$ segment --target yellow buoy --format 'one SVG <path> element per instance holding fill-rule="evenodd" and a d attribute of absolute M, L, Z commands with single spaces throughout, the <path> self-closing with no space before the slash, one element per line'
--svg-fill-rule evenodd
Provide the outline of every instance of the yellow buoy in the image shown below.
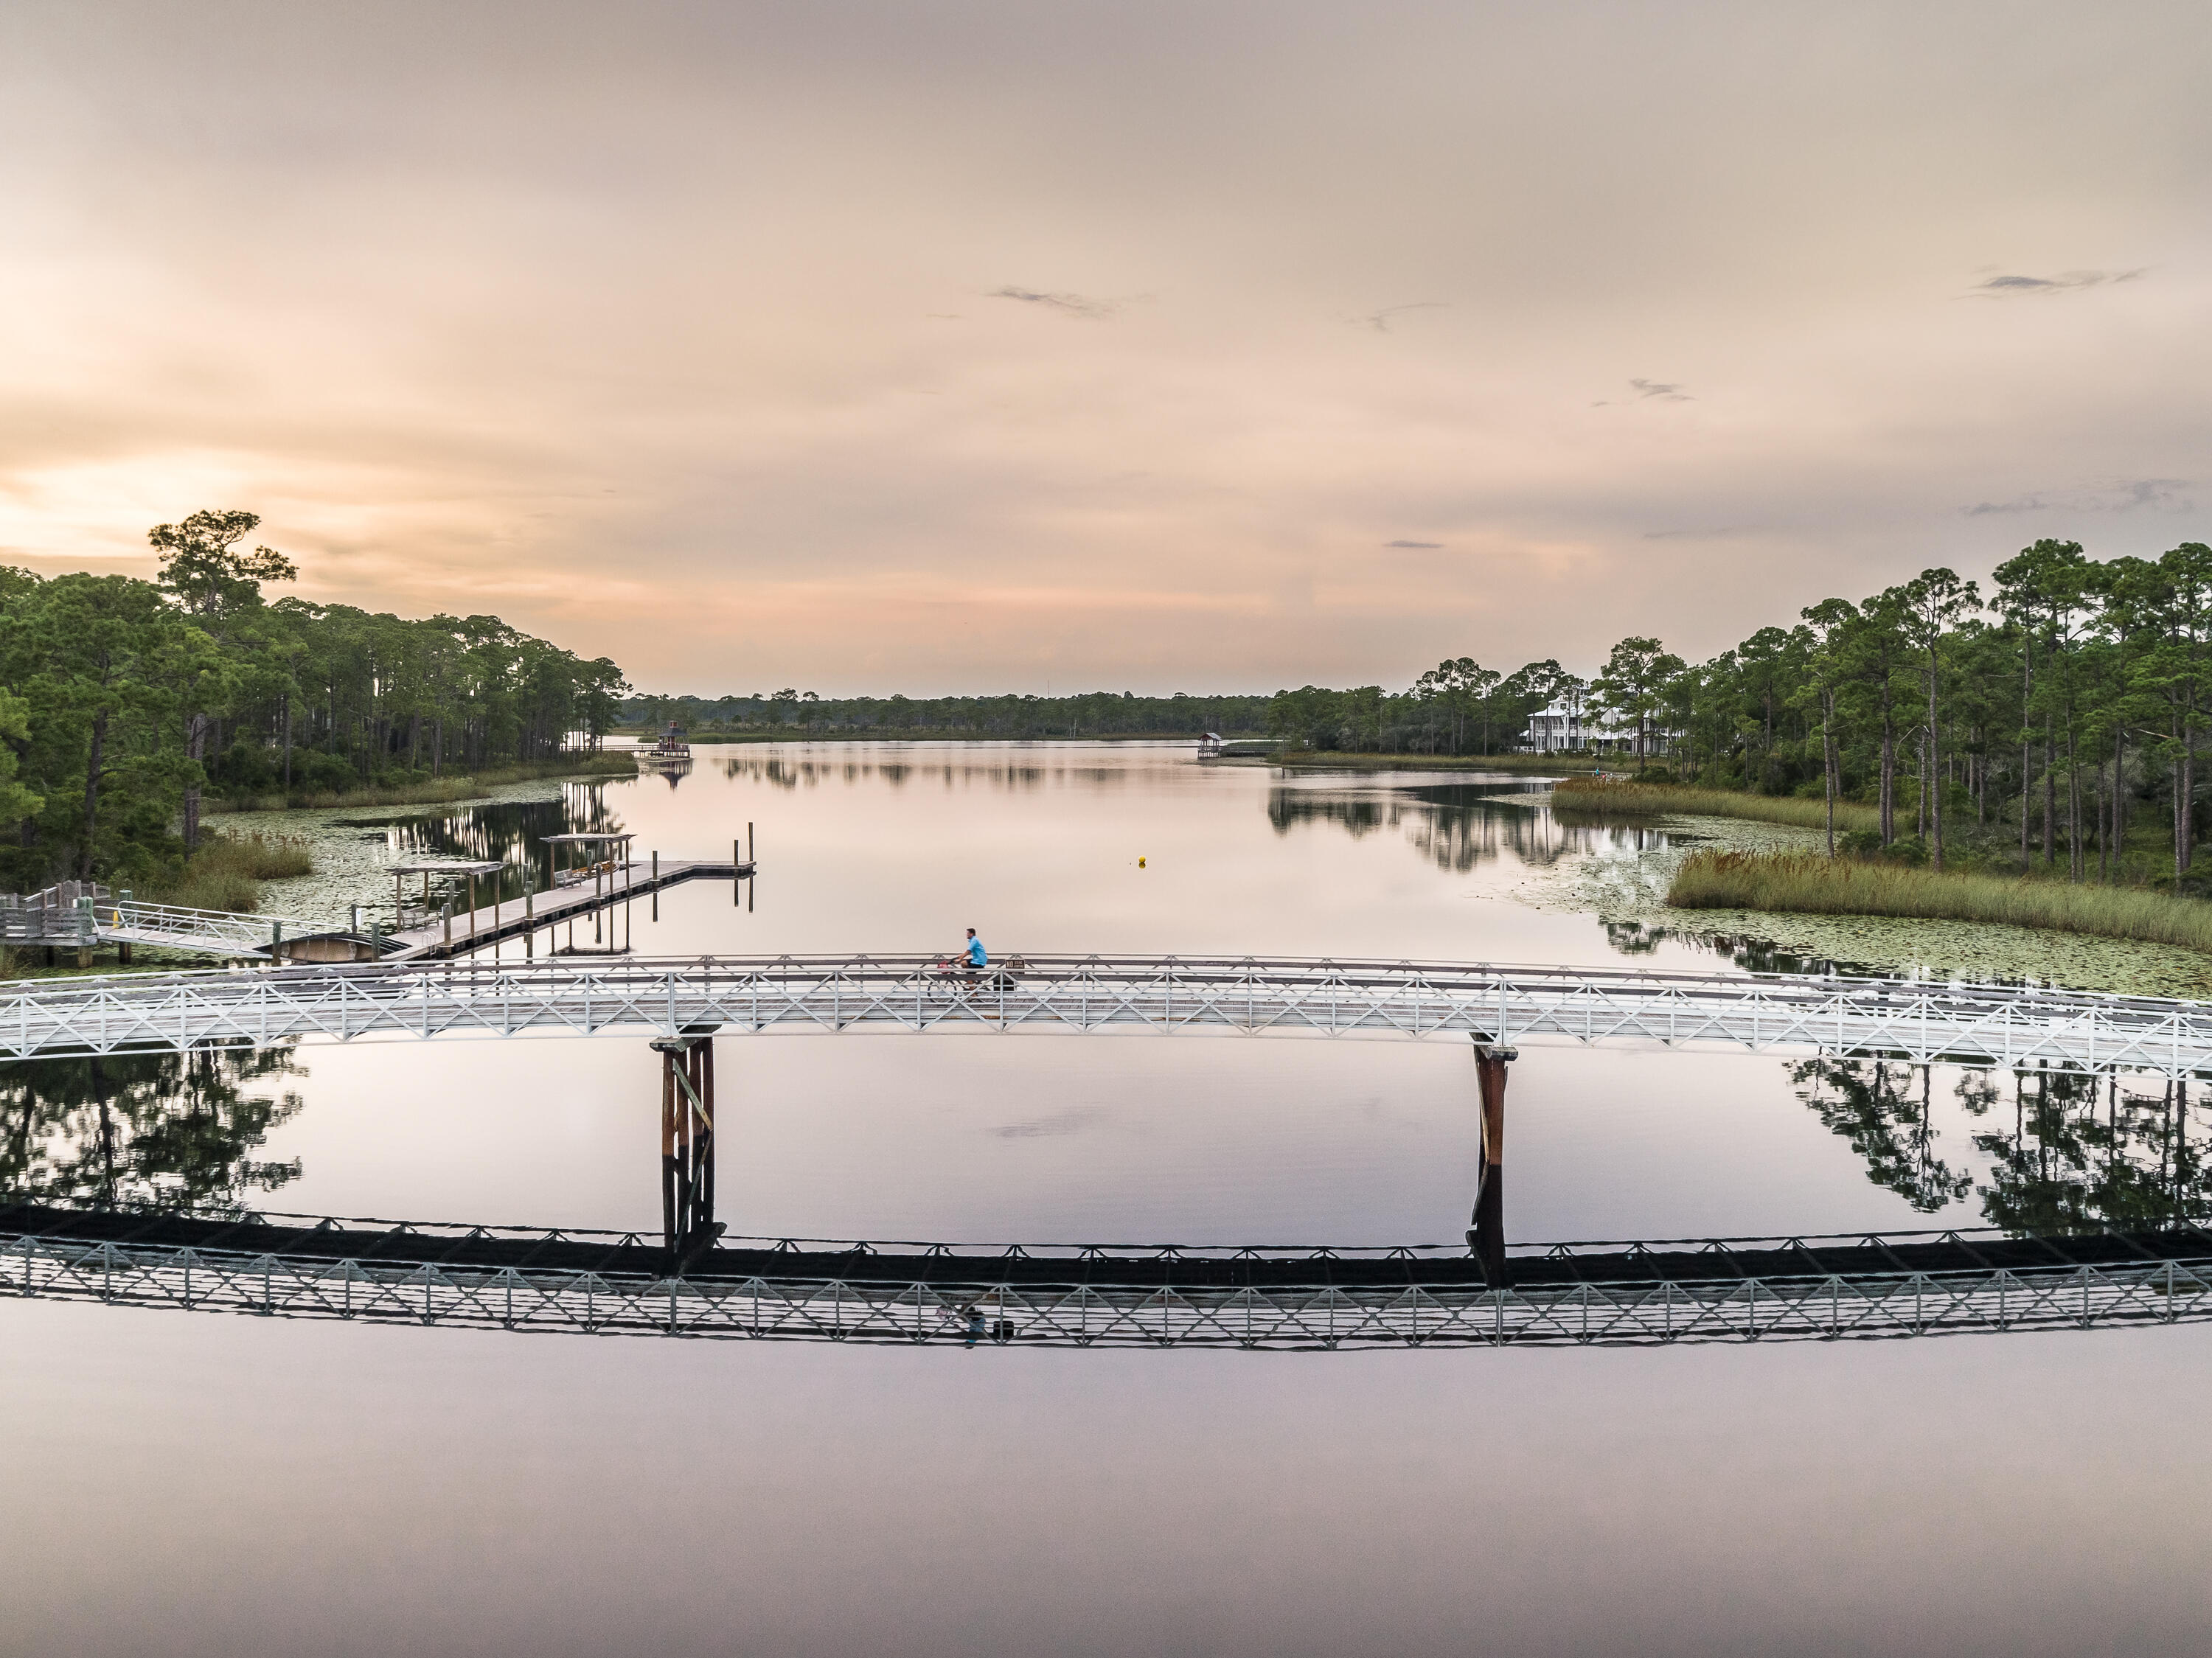
<path fill-rule="evenodd" d="M 1140 856 L 1139 862 L 1139 866 L 1142 868 L 1146 866 L 1146 860 L 1145 857 Z"/>

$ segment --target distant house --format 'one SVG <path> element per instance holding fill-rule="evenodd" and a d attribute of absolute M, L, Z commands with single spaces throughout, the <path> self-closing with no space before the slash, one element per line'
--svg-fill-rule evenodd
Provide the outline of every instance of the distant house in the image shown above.
<path fill-rule="evenodd" d="M 1595 709 L 1553 702 L 1534 714 L 1520 741 L 1523 751 L 1547 753 L 1587 750 L 1602 753 L 1633 754 L 1637 746 L 1637 723 Z M 1647 717 L 1644 723 L 1646 756 L 1668 755 L 1679 733 Z"/>

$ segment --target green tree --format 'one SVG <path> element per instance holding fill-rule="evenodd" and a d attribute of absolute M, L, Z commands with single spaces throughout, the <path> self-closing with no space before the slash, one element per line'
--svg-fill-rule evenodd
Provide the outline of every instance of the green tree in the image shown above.
<path fill-rule="evenodd" d="M 1928 798 L 1931 865 L 1939 872 L 1943 866 L 1943 768 L 1942 761 L 1939 701 L 1945 688 L 1948 644 L 1954 631 L 1980 604 L 1975 583 L 1962 580 L 1950 569 L 1939 568 L 1926 570 L 1904 586 L 1899 612 L 1905 637 L 1920 656 L 1927 710 L 1927 757 L 1924 768 L 1923 795 Z"/>
<path fill-rule="evenodd" d="M 1631 637 L 1620 641 L 1613 649 L 1603 670 L 1593 683 L 1593 692 L 1604 708 L 1616 719 L 1633 723 L 1638 770 L 1643 770 L 1647 757 L 1649 738 L 1669 683 L 1686 666 L 1681 659 L 1666 652 L 1656 638 Z"/>

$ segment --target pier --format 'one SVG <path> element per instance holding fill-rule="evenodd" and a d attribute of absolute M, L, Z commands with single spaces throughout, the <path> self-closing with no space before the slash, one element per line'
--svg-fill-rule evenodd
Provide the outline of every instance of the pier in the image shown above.
<path fill-rule="evenodd" d="M 657 852 L 644 859 L 592 865 L 582 878 L 544 890 L 440 914 L 426 923 L 383 934 L 397 949 L 387 959 L 392 963 L 454 957 L 515 938 L 524 939 L 526 960 L 537 956 L 537 936 L 566 923 L 571 931 L 578 920 L 603 914 L 610 923 L 622 920 L 621 907 L 685 883 L 705 879 L 744 882 L 755 874 L 756 864 L 734 848 L 732 859 L 662 859 Z M 501 866 L 449 863 L 400 866 L 398 878 L 433 870 L 449 875 L 489 872 Z M 548 939 L 546 955 L 626 953 L 628 932 L 623 948 L 562 945 Z"/>

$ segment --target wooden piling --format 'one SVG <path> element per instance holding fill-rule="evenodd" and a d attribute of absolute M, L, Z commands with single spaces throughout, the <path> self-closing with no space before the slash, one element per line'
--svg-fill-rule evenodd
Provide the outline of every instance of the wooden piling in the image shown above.
<path fill-rule="evenodd" d="M 1480 1104 L 1480 1151 L 1476 1201 L 1467 1240 L 1492 1290 L 1510 1287 L 1510 1269 L 1504 1251 L 1503 1180 L 1506 1085 L 1509 1064 L 1518 1056 L 1516 1050 L 1478 1041 L 1474 1048 Z"/>

